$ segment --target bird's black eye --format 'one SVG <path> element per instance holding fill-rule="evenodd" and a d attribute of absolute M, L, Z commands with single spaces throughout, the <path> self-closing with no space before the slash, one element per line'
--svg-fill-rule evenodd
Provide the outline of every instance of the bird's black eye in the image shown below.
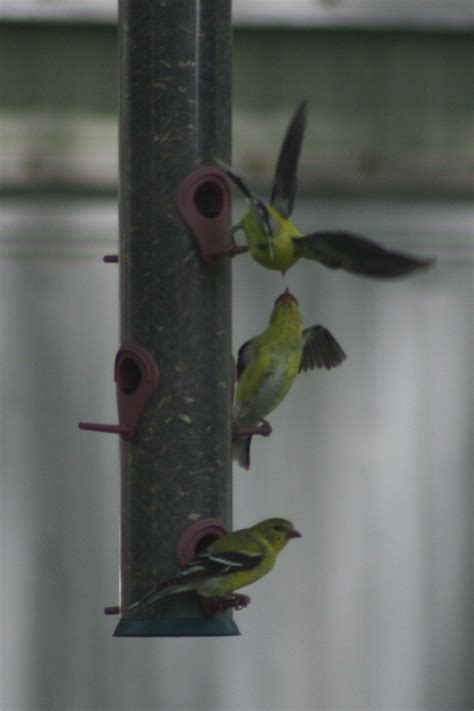
<path fill-rule="evenodd" d="M 286 532 L 287 528 L 285 526 L 277 524 L 277 525 L 274 526 L 274 530 L 277 531 L 282 532 Z"/>

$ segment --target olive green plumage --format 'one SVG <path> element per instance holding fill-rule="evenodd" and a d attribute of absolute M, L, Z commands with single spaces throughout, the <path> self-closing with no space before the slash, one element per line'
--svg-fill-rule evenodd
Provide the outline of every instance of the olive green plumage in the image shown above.
<path fill-rule="evenodd" d="M 175 577 L 159 585 L 138 601 L 130 606 L 128 610 L 144 611 L 163 597 L 194 590 L 202 599 L 226 600 L 231 597 L 233 592 L 254 582 L 269 572 L 273 567 L 280 552 L 291 538 L 301 537 L 300 533 L 295 529 L 293 524 L 285 519 L 271 518 L 263 521 L 250 528 L 239 530 L 219 538 L 213 542 Z"/>
<path fill-rule="evenodd" d="M 292 213 L 297 186 L 297 169 L 306 121 L 306 102 L 302 102 L 297 109 L 287 129 L 277 163 L 269 206 L 253 195 L 240 177 L 221 161 L 217 161 L 223 170 L 247 199 L 249 208 L 231 232 L 243 230 L 251 256 L 265 268 L 286 272 L 301 258 L 317 261 L 332 269 L 340 269 L 365 276 L 385 278 L 406 275 L 432 265 L 434 260 L 420 258 L 387 249 L 365 238 L 351 232 L 339 231 L 320 231 L 305 235 L 295 227 L 290 218 Z"/>
<path fill-rule="evenodd" d="M 316 367 L 329 369 L 338 365 L 346 358 L 345 353 L 328 330 L 320 325 L 304 329 L 298 303 L 292 294 L 287 290 L 276 301 L 267 328 L 259 335 L 243 344 L 239 351 L 237 367 L 237 382 L 234 401 L 234 424 L 237 429 L 258 426 L 270 412 L 274 410 L 284 399 L 298 373 Z M 245 468 L 249 468 L 251 436 L 236 436 L 233 445 L 233 457 Z"/>

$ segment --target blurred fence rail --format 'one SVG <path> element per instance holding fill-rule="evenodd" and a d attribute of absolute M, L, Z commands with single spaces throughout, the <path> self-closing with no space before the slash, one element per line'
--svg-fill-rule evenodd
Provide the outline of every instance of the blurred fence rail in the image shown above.
<path fill-rule="evenodd" d="M 234 156 L 236 166 L 251 180 L 261 184 L 269 179 L 284 128 L 295 105 L 304 97 L 310 98 L 309 120 L 300 169 L 301 190 L 345 194 L 468 196 L 474 193 L 474 97 L 471 68 L 474 64 L 474 13 L 470 2 L 438 3 L 375 2 L 291 3 L 291 13 L 281 2 L 248 4 L 242 0 L 234 5 Z M 2 151 L 0 190 L 67 188 L 115 192 L 117 179 L 117 88 L 115 7 L 111 2 L 88 3 L 5 2 L 0 10 L 0 86 L 0 123 Z"/>

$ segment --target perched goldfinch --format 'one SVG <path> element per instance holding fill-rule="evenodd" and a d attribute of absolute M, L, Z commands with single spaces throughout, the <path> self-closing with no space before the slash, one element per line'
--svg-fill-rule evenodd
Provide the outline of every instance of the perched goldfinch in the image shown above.
<path fill-rule="evenodd" d="M 252 433 L 247 430 L 257 429 L 264 423 L 268 427 L 260 433 L 270 434 L 271 428 L 264 420 L 265 416 L 275 409 L 285 397 L 298 373 L 317 367 L 329 369 L 342 363 L 346 356 L 343 350 L 328 330 L 319 325 L 303 329 L 300 309 L 294 296 L 287 289 L 275 302 L 268 326 L 264 332 L 243 344 L 238 352 L 237 371 L 237 381 L 234 402 L 234 429 L 233 456 L 241 466 L 248 469 L 250 465 L 250 448 Z"/>
<path fill-rule="evenodd" d="M 431 259 L 423 259 L 389 250 L 363 237 L 345 231 L 320 231 L 305 235 L 294 226 L 290 219 L 292 213 L 297 185 L 297 168 L 306 120 L 306 102 L 302 102 L 294 114 L 286 133 L 277 163 L 270 204 L 266 205 L 251 193 L 243 181 L 221 160 L 216 161 L 249 202 L 249 209 L 236 226 L 232 228 L 232 235 L 239 230 L 244 231 L 251 256 L 264 267 L 285 272 L 301 258 L 318 261 L 331 269 L 340 269 L 370 277 L 396 277 L 429 267 L 435 262 Z M 246 250 L 234 244 L 227 252 L 232 255 Z"/>
<path fill-rule="evenodd" d="M 204 609 L 208 614 L 215 614 L 231 607 L 238 609 L 247 605 L 250 601 L 249 596 L 232 594 L 237 590 L 254 582 L 269 572 L 273 567 L 280 552 L 291 538 L 302 537 L 292 523 L 282 518 L 271 518 L 263 521 L 249 528 L 236 531 L 215 540 L 175 577 L 165 582 L 150 592 L 143 598 L 129 607 L 129 611 L 145 610 L 163 597 L 194 590 L 200 598 Z"/>

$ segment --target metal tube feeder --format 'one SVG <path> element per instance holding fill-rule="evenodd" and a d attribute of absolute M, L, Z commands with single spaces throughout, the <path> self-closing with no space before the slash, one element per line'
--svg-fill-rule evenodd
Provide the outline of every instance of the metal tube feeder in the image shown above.
<path fill-rule="evenodd" d="M 216 536 L 231 529 L 231 408 L 233 376 L 231 350 L 231 268 L 229 258 L 213 259 L 212 253 L 222 251 L 231 222 L 229 189 L 213 162 L 215 155 L 230 160 L 231 48 L 230 0 L 215 0 L 204 3 L 144 0 L 120 0 L 119 31 L 121 74 L 120 133 L 120 255 L 121 341 L 144 349 L 159 369 L 159 388 L 147 403 L 133 438 L 121 436 L 121 531 L 120 618 L 115 636 L 198 636 L 239 634 L 230 612 L 206 618 L 192 592 L 161 599 L 145 619 L 128 611 L 128 607 L 156 585 L 176 574 L 183 562 Z M 198 232 L 211 234 L 203 248 Z"/>

